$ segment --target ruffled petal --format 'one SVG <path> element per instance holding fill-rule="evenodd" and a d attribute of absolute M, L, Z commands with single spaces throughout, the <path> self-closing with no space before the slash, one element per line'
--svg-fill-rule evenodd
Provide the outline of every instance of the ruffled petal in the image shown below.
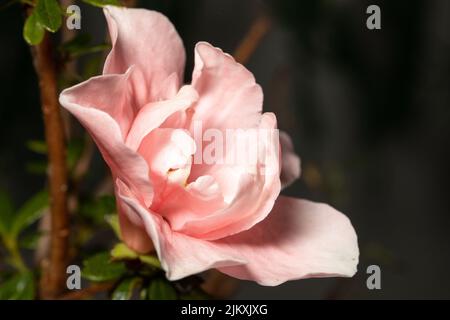
<path fill-rule="evenodd" d="M 157 12 L 143 9 L 135 9 L 107 6 L 104 10 L 108 25 L 113 47 L 106 60 L 103 74 L 117 74 L 124 73 L 130 66 L 135 65 L 137 71 L 132 78 L 134 92 L 135 104 L 138 109 L 150 101 L 156 101 L 160 98 L 167 98 L 166 91 L 163 86 L 167 85 L 168 78 L 171 82 L 175 79 L 178 83 L 183 80 L 185 60 L 185 53 L 182 41 L 171 22 L 163 15 Z M 164 97 L 158 97 L 161 93 Z"/>
<path fill-rule="evenodd" d="M 279 164 L 279 139 L 275 116 L 270 113 L 266 113 L 261 116 L 260 128 L 253 130 L 256 134 L 251 136 L 251 144 L 256 146 L 255 150 L 256 154 L 253 161 L 250 156 L 241 163 L 235 163 L 213 166 L 203 175 L 199 177 L 211 175 L 218 184 L 223 196 L 223 200 L 219 201 L 220 197 L 215 197 L 216 201 L 209 202 L 209 210 L 201 210 L 202 215 L 193 204 L 197 203 L 194 195 L 189 194 L 183 196 L 182 193 L 190 193 L 190 190 L 180 190 L 175 198 L 168 197 L 166 206 L 170 207 L 172 211 L 184 213 L 183 223 L 174 225 L 175 230 L 194 237 L 209 240 L 219 239 L 248 229 L 263 219 L 269 214 L 280 191 Z M 237 147 L 236 152 L 241 155 L 250 152 L 245 146 Z M 179 199 L 191 199 L 192 201 L 179 201 Z M 165 210 L 169 216 L 171 211 Z M 193 165 L 193 170 L 197 165 Z"/>
<path fill-rule="evenodd" d="M 327 205 L 281 196 L 277 201 L 273 211 L 269 217 L 249 230 L 221 240 L 209 241 L 198 239 L 173 231 L 165 220 L 143 207 L 123 186 L 118 195 L 127 209 L 140 216 L 143 222 L 145 229 L 152 240 L 168 279 L 175 280 L 213 268 L 237 278 L 255 281 L 262 285 L 274 286 L 290 280 L 318 277 L 350 277 L 355 274 L 359 255 L 356 234 L 349 220 L 344 215 Z"/>
<path fill-rule="evenodd" d="M 261 87 L 255 83 L 255 79 L 252 73 L 243 66 L 235 61 L 231 56 L 205 42 L 199 42 L 195 48 L 195 66 L 192 78 L 192 84 L 199 94 L 200 98 L 195 108 L 195 113 L 192 121 L 201 120 L 205 129 L 212 128 L 218 129 L 245 128 L 250 128 L 257 127 L 259 123 L 262 110 L 263 95 Z"/>
<path fill-rule="evenodd" d="M 154 129 L 158 127 L 168 119 L 172 115 L 177 112 L 186 110 L 189 107 L 197 100 L 198 96 L 195 90 L 191 86 L 187 85 L 182 87 L 176 96 L 169 100 L 151 102 L 140 109 L 132 125 L 127 137 L 126 142 L 127 145 L 134 150 L 137 150 L 142 141 L 142 139 Z"/>
<path fill-rule="evenodd" d="M 333 208 L 325 204 L 281 196 L 277 200 L 272 212 L 264 221 L 247 231 L 216 242 L 216 244 L 228 251 L 237 252 L 249 263 L 244 265 L 218 268 L 223 272 L 236 278 L 255 281 L 263 285 L 274 286 L 289 280 L 320 277 L 350 277 L 356 274 L 359 254 L 356 234 L 348 218 Z"/>
<path fill-rule="evenodd" d="M 92 136 L 114 176 L 119 176 L 146 204 L 151 204 L 153 197 L 153 189 L 148 177 L 148 167 L 146 161 L 137 153 L 128 148 L 124 142 L 124 135 L 130 122 L 129 110 L 126 104 L 127 74 L 121 75 L 111 75 L 96 77 L 63 91 L 59 98 L 61 105 L 74 115 Z"/>
<path fill-rule="evenodd" d="M 125 184 L 118 180 L 117 183 L 117 195 L 122 203 L 124 210 L 124 214 L 131 216 L 139 216 L 141 220 L 145 230 L 152 240 L 154 247 L 169 280 L 177 280 L 193 274 L 199 273 L 208 269 L 224 266 L 230 266 L 245 263 L 237 254 L 215 250 L 217 246 L 209 242 L 192 238 L 181 233 L 173 232 L 167 222 L 160 216 L 147 209 L 135 199 L 132 193 Z M 128 244 L 128 239 L 124 237 L 124 241 Z"/>

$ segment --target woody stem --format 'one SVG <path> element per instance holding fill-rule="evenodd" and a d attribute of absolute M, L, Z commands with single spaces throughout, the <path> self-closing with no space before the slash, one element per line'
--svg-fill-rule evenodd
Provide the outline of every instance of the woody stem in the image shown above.
<path fill-rule="evenodd" d="M 34 65 L 39 81 L 40 97 L 45 129 L 45 137 L 48 149 L 48 155 L 49 167 L 48 172 L 50 200 L 51 231 L 50 232 L 50 250 L 49 259 L 44 259 L 42 263 L 43 270 L 40 288 L 40 293 L 43 299 L 55 298 L 64 291 L 65 283 L 66 266 L 68 254 L 69 218 L 67 206 L 67 179 L 66 148 L 64 138 L 64 128 L 61 116 L 57 95 L 57 88 L 56 69 L 53 54 L 53 48 L 48 33 L 40 44 L 32 48 L 32 53 Z"/>

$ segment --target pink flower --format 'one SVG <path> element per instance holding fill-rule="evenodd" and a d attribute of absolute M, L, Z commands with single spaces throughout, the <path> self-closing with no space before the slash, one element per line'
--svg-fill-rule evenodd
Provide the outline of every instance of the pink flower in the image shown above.
<path fill-rule="evenodd" d="M 278 139 L 276 135 L 253 142 L 261 153 L 253 167 L 220 162 L 214 163 L 196 162 L 192 160 L 209 146 L 207 142 L 195 138 L 195 123 L 201 123 L 203 130 L 210 129 L 222 134 L 228 129 L 251 129 L 272 131 L 276 130 L 276 119 L 273 113 L 262 113 L 263 93 L 252 74 L 229 55 L 205 42 L 198 43 L 195 48 L 195 65 L 191 84 L 182 86 L 185 55 L 183 44 L 172 24 L 161 14 L 149 10 L 106 7 L 105 12 L 113 47 L 105 62 L 103 74 L 63 91 L 60 97 L 60 103 L 80 121 L 93 137 L 113 174 L 123 240 L 132 248 L 141 252 L 148 252 L 154 248 L 169 279 L 175 280 L 213 268 L 237 278 L 252 280 L 264 285 L 277 285 L 288 280 L 312 277 L 351 276 L 355 273 L 359 254 L 356 234 L 350 222 L 345 216 L 328 205 L 279 195 L 281 186 L 290 183 L 300 176 L 300 161 L 293 151 L 292 143 L 286 134 L 281 133 L 282 160 L 278 156 Z"/>

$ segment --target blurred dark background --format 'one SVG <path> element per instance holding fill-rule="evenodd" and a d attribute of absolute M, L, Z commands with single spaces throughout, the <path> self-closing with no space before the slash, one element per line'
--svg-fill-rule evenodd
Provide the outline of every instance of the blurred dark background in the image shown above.
<path fill-rule="evenodd" d="M 314 279 L 288 283 L 272 288 L 244 282 L 234 297 L 260 299 L 356 298 L 365 299 L 450 298 L 450 199 L 449 195 L 450 129 L 450 0 L 399 0 L 391 1 L 333 0 L 258 0 L 140 1 L 137 6 L 163 11 L 173 21 L 185 43 L 187 54 L 186 80 L 189 81 L 193 63 L 193 47 L 197 41 L 204 40 L 222 48 L 226 52 L 233 53 L 258 17 L 266 14 L 273 23 L 246 64 L 265 91 L 265 110 L 276 112 L 280 128 L 292 134 L 296 149 L 302 158 L 302 179 L 286 190 L 287 194 L 330 203 L 350 217 L 358 233 L 361 255 L 358 274 L 352 279 Z M 22 38 L 23 17 L 19 5 L 0 11 L 0 188 L 8 190 L 18 205 L 46 183 L 44 177 L 31 173 L 29 165 L 37 156 L 25 147 L 27 140 L 43 138 L 43 132 L 36 80 L 28 47 Z M 105 21 L 101 10 L 76 2 L 82 9 L 82 31 L 93 34 L 97 43 L 105 40 Z M 382 274 L 382 290 L 368 290 L 366 286 L 366 267 L 372 264 L 380 265 Z M 380 5 L 382 30 L 366 29 L 366 8 L 371 4 Z M 97 154 L 90 176 L 103 174 L 102 161 Z"/>

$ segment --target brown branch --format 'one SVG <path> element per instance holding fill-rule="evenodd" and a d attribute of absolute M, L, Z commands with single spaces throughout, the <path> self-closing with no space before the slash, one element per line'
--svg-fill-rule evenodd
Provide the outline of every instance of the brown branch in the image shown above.
<path fill-rule="evenodd" d="M 51 221 L 50 212 L 47 212 L 39 222 L 39 230 L 42 234 L 39 238 L 36 250 L 35 249 L 34 259 L 36 263 L 40 265 L 45 258 L 49 255 L 50 245 L 50 225 Z M 70 140 L 72 128 L 72 124 L 71 119 L 69 113 L 65 109 L 61 109 L 61 115 L 64 127 L 66 139 Z M 62 27 L 61 30 L 61 40 L 63 43 L 72 40 L 76 34 L 78 30 L 72 30 Z M 69 61 L 59 68 L 64 68 L 64 72 L 71 74 L 75 73 L 76 65 L 75 61 Z M 73 0 L 61 0 L 61 7 L 64 11 L 69 6 L 73 4 Z"/>
<path fill-rule="evenodd" d="M 39 81 L 40 97 L 45 129 L 45 137 L 48 148 L 48 154 L 49 168 L 48 172 L 50 195 L 51 227 L 50 236 L 50 253 L 49 260 L 43 260 L 42 264 L 43 268 L 43 273 L 41 281 L 40 294 L 45 299 L 57 297 L 65 289 L 65 280 L 68 251 L 69 221 L 67 206 L 67 181 L 66 150 L 64 138 L 64 130 L 57 95 L 57 83 L 52 46 L 47 32 L 42 42 L 38 45 L 32 48 L 32 55 L 35 68 Z"/>
<path fill-rule="evenodd" d="M 79 300 L 89 298 L 99 293 L 111 290 L 114 287 L 115 283 L 113 282 L 108 282 L 106 283 L 102 283 L 94 284 L 89 287 L 85 289 L 73 291 L 60 296 L 59 300 Z"/>
<path fill-rule="evenodd" d="M 252 25 L 250 29 L 235 51 L 234 56 L 235 60 L 242 64 L 246 64 L 256 49 L 263 38 L 269 30 L 271 26 L 271 21 L 269 17 L 265 15 L 261 15 Z"/>

